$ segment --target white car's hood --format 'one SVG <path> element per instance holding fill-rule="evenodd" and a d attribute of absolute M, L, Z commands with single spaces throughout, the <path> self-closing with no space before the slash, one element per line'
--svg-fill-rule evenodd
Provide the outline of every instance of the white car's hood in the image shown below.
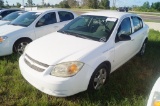
<path fill-rule="evenodd" d="M 9 34 L 15 31 L 17 31 L 26 27 L 19 26 L 7 25 L 2 25 L 4 26 L 0 26 L 0 36 L 6 36 L 4 35 Z"/>
<path fill-rule="evenodd" d="M 65 35 L 57 32 L 53 33 L 52 33 L 39 39 L 34 41 L 35 42 L 30 43 L 25 52 L 28 55 L 32 58 L 38 61 L 49 65 L 53 65 L 61 61 L 66 58 L 82 51 L 85 50 L 85 52 L 89 52 L 89 51 L 94 49 L 103 44 L 102 42 L 99 42 L 85 39 L 69 35 Z M 76 61 L 77 57 L 76 56 L 74 61 Z M 83 53 L 82 57 L 84 55 Z"/>
<path fill-rule="evenodd" d="M 10 21 L 6 21 L 0 20 L 0 26 L 10 23 Z"/>

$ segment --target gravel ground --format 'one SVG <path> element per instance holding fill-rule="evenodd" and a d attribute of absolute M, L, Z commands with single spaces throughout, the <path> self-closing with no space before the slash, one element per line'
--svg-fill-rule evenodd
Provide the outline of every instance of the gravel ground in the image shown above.
<path fill-rule="evenodd" d="M 160 23 L 150 22 L 144 22 L 150 27 L 148 28 L 156 30 L 160 31 Z"/>

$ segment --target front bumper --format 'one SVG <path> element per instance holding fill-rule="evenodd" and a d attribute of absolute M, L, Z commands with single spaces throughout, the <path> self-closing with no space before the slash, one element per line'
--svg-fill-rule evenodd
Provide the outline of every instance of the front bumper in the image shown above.
<path fill-rule="evenodd" d="M 51 77 L 50 72 L 53 66 L 49 66 L 44 72 L 38 72 L 29 67 L 24 61 L 24 56 L 22 55 L 19 60 L 19 65 L 21 72 L 22 75 L 28 82 L 39 90 L 47 94 L 59 97 L 64 97 L 76 94 L 77 93 L 84 91 L 88 88 L 88 84 L 90 79 L 87 72 L 90 70 L 92 70 L 89 66 L 85 65 L 83 66 L 82 70 L 75 75 L 76 76 L 68 77 L 65 78 L 52 76 Z"/>
<path fill-rule="evenodd" d="M 7 55 L 12 54 L 12 45 L 11 47 L 10 42 L 5 41 L 1 43 L 0 44 L 0 56 L 4 56 Z"/>

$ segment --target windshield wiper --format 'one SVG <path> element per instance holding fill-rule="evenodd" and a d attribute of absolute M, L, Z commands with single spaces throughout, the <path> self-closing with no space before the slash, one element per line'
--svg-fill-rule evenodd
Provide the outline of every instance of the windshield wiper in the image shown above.
<path fill-rule="evenodd" d="M 20 26 L 17 24 L 11 24 L 9 25 Z"/>
<path fill-rule="evenodd" d="M 94 40 L 85 36 L 85 35 L 72 32 L 66 31 L 57 31 L 64 34 L 71 35 L 77 37 L 87 39 L 92 40 Z"/>
<path fill-rule="evenodd" d="M 76 35 L 75 33 L 76 37 L 78 37 L 86 39 L 93 40 L 93 39 L 87 37 L 82 35 L 83 34 L 80 34 L 76 33 Z"/>
<path fill-rule="evenodd" d="M 58 30 L 60 31 L 56 31 L 64 34 L 67 34 L 66 31 Z"/>
<path fill-rule="evenodd" d="M 19 26 L 26 27 L 26 26 L 18 24 L 11 24 L 9 25 Z"/>

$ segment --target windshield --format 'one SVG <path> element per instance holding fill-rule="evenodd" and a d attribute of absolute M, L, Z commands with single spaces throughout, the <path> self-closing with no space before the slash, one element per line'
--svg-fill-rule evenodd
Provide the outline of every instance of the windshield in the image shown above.
<path fill-rule="evenodd" d="M 117 18 L 112 18 L 101 16 L 94 16 L 88 15 L 84 15 L 82 16 L 81 16 L 77 18 L 71 22 L 70 23 L 60 30 L 57 32 L 65 33 L 69 35 L 73 35 L 79 37 L 87 39 L 91 39 L 93 40 L 106 42 L 110 36 L 112 32 L 117 21 Z"/>
<path fill-rule="evenodd" d="M 20 15 L 23 13 L 21 12 L 14 12 L 8 15 L 3 18 L 2 19 L 2 20 L 7 21 L 11 21 L 15 19 Z"/>
<path fill-rule="evenodd" d="M 18 17 L 9 24 L 17 26 L 22 26 L 26 27 L 30 25 L 41 13 L 33 12 L 27 12 L 23 14 Z"/>

